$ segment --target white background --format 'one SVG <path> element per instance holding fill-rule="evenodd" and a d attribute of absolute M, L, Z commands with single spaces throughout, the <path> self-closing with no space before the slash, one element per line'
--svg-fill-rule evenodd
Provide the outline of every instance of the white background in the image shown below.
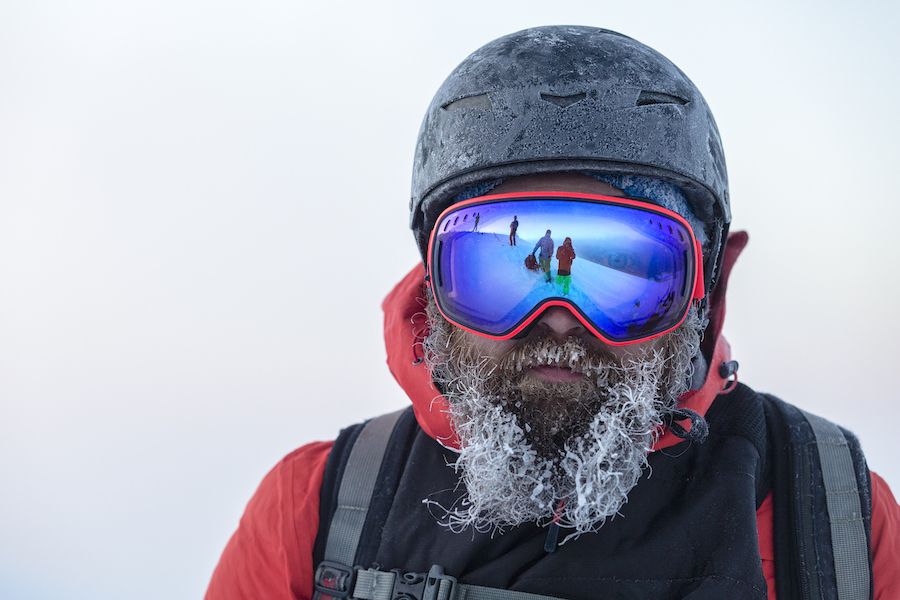
<path fill-rule="evenodd" d="M 328 3 L 170 0 L 92 1 L 5 0 L 0 6 L 0 599 L 189 599 L 201 597 L 220 553 L 260 478 L 286 453 L 309 440 L 334 438 L 340 427 L 405 404 L 384 363 L 380 301 L 418 258 L 405 220 L 414 141 L 424 110 L 441 81 L 470 51 L 500 35 L 540 24 L 591 24 L 615 29 L 653 46 L 678 64 L 699 85 L 717 117 L 729 163 L 735 229 L 749 229 L 752 241 L 733 274 L 726 328 L 743 381 L 845 424 L 860 435 L 872 467 L 900 487 L 900 468 L 896 464 L 898 292 L 898 69 L 897 2 L 728 2 L 670 1 L 614 2 L 340 2 Z"/>

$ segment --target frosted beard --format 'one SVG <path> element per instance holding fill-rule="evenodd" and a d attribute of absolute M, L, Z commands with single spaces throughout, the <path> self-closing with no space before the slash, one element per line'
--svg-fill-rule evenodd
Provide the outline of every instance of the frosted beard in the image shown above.
<path fill-rule="evenodd" d="M 462 446 L 454 466 L 468 493 L 453 507 L 442 507 L 441 521 L 457 532 L 471 526 L 480 531 L 496 531 L 530 521 L 544 524 L 553 520 L 579 534 L 596 530 L 621 508 L 647 465 L 648 452 L 657 439 L 666 415 L 675 408 L 677 397 L 687 389 L 691 359 L 699 349 L 701 324 L 694 308 L 680 328 L 658 339 L 660 343 L 621 365 L 596 339 L 568 338 L 563 344 L 537 333 L 537 329 L 498 362 L 479 355 L 468 342 L 467 333 L 444 320 L 430 297 L 427 309 L 431 330 L 425 342 L 426 357 L 436 382 L 450 399 L 450 415 Z M 585 375 L 578 382 L 549 382 L 528 373 L 531 366 L 566 366 Z"/>

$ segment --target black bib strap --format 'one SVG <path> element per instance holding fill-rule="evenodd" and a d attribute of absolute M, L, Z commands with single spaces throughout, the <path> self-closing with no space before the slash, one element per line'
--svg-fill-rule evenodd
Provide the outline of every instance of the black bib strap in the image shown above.
<path fill-rule="evenodd" d="M 330 600 L 348 598 L 359 600 L 560 600 L 554 597 L 515 591 L 457 583 L 456 578 L 444 574 L 442 566 L 434 565 L 428 573 L 402 573 L 398 570 L 388 571 L 351 567 L 355 558 L 389 442 L 401 416 L 409 410 L 402 410 L 370 420 L 365 424 L 354 440 L 340 482 L 336 506 L 329 527 L 323 561 L 318 564 L 314 577 L 314 600 Z"/>
<path fill-rule="evenodd" d="M 351 452 L 340 488 L 337 507 L 332 518 L 324 559 L 344 564 L 353 564 L 360 537 L 367 514 L 381 464 L 392 431 L 403 410 L 372 419 L 364 427 Z"/>
<path fill-rule="evenodd" d="M 341 478 L 336 504 L 328 531 L 323 561 L 317 566 L 314 583 L 315 587 L 314 600 L 325 600 L 348 597 L 352 588 L 355 572 L 352 567 L 369 510 L 384 456 L 392 433 L 405 409 L 370 420 L 364 425 L 354 441 Z"/>
<path fill-rule="evenodd" d="M 855 437 L 827 420 L 800 410 L 764 393 L 773 459 L 773 481 L 776 587 L 778 596 L 803 600 L 870 600 L 873 594 L 869 537 L 871 509 L 867 467 Z"/>
<path fill-rule="evenodd" d="M 802 414 L 810 424 L 815 436 L 821 465 L 831 532 L 838 600 L 868 600 L 870 596 L 869 545 L 867 538 L 855 468 L 847 441 L 838 427 L 829 421 L 801 410 Z"/>

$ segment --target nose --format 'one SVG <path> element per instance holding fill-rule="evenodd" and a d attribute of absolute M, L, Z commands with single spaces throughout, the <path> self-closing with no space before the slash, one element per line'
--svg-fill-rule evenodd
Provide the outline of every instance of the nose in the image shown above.
<path fill-rule="evenodd" d="M 570 309 L 560 306 L 552 306 L 544 311 L 537 322 L 537 327 L 543 330 L 559 341 L 565 341 L 568 337 L 589 335 L 585 327 L 575 316 Z"/>

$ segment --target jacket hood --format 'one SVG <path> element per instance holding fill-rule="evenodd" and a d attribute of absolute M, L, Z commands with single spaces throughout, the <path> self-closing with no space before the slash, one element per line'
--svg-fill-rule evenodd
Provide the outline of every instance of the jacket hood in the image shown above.
<path fill-rule="evenodd" d="M 409 272 L 388 295 L 382 305 L 385 315 L 385 338 L 388 365 L 394 377 L 412 401 L 418 423 L 429 436 L 448 448 L 458 449 L 459 441 L 450 421 L 448 413 L 449 402 L 434 385 L 430 371 L 424 361 L 423 341 L 428 332 L 425 311 L 424 268 L 421 262 Z M 713 401 L 730 383 L 720 375 L 719 366 L 731 360 L 730 346 L 721 334 L 725 313 L 725 297 L 729 275 L 738 256 L 746 245 L 749 236 L 744 232 L 735 232 L 729 235 L 722 263 L 722 274 L 709 300 L 709 324 L 705 333 L 702 348 L 709 362 L 707 377 L 700 389 L 688 391 L 679 398 L 679 407 L 704 415 Z M 655 444 L 654 451 L 669 447 L 683 441 L 667 429 Z M 686 429 L 690 429 L 690 420 L 678 422 Z"/>

